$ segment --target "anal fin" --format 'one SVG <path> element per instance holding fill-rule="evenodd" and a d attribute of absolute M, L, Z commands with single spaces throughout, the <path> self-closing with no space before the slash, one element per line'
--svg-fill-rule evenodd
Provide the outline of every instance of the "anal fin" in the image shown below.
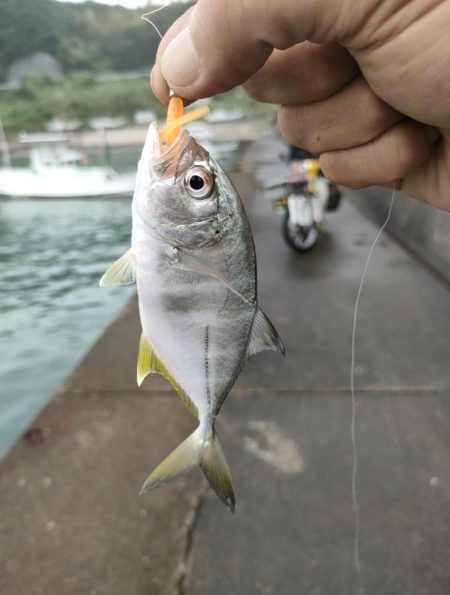
<path fill-rule="evenodd" d="M 134 256 L 130 248 L 129 249 L 109 267 L 102 277 L 99 283 L 100 287 L 111 287 L 131 284 L 136 281 L 136 266 Z"/>
<path fill-rule="evenodd" d="M 139 347 L 137 367 L 137 382 L 140 387 L 147 374 L 158 373 L 167 379 L 176 391 L 188 410 L 198 419 L 199 417 L 197 408 L 183 388 L 178 383 L 160 359 L 157 354 L 149 338 L 142 331 Z"/>
<path fill-rule="evenodd" d="M 247 359 L 259 352 L 267 350 L 277 351 L 284 356 L 285 354 L 285 349 L 281 339 L 271 322 L 261 309 L 257 307 L 253 322 L 250 340 L 247 352 Z"/>

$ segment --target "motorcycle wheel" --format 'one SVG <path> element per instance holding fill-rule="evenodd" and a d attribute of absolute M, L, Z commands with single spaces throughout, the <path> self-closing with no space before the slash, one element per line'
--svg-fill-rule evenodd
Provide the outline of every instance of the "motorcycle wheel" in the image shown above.
<path fill-rule="evenodd" d="M 319 237 L 319 230 L 314 226 L 312 226 L 307 229 L 294 228 L 290 225 L 289 212 L 286 210 L 283 221 L 282 228 L 282 234 L 289 247 L 298 252 L 305 252 L 313 248 Z"/>
<path fill-rule="evenodd" d="M 341 193 L 337 186 L 331 182 L 329 184 L 329 196 L 327 206 L 327 211 L 336 211 L 340 205 L 341 199 Z"/>

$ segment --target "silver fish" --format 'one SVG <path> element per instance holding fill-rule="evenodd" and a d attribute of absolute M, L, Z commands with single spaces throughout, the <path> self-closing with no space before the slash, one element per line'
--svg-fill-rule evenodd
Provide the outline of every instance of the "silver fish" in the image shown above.
<path fill-rule="evenodd" d="M 140 386 L 147 374 L 160 373 L 170 381 L 189 410 L 199 421 L 199 427 L 155 469 L 143 485 L 142 492 L 166 483 L 198 464 L 220 499 L 234 512 L 235 502 L 231 475 L 214 427 L 216 417 L 223 402 L 249 357 L 260 351 L 273 350 L 284 354 L 284 346 L 272 324 L 258 306 L 257 299 L 255 250 L 251 231 L 242 203 L 234 186 L 214 159 L 187 131 L 182 132 L 169 149 L 164 151 L 161 145 L 159 125 L 153 122 L 150 126 L 139 164 L 132 208 L 133 221 L 131 249 L 110 267 L 100 281 L 101 286 L 123 285 L 136 281 L 142 329 L 137 368 L 137 381 Z"/>

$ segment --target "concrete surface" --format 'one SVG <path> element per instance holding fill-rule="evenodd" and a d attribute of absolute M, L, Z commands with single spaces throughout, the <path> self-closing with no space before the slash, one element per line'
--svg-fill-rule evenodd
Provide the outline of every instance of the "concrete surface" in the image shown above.
<path fill-rule="evenodd" d="M 419 201 L 413 200 L 398 192 L 395 199 L 395 208 L 390 219 L 388 230 L 394 235 L 405 245 L 443 275 L 450 282 L 450 213 L 435 209 Z M 373 187 L 356 192 L 352 202 L 361 209 L 378 223 L 383 222 L 392 191 L 376 187 Z"/>
<path fill-rule="evenodd" d="M 349 375 L 353 307 L 360 276 L 376 228 L 348 203 L 330 217 L 320 245 L 308 255 L 297 256 L 284 245 L 279 229 L 281 222 L 258 187 L 272 184 L 281 172 L 275 158 L 282 150 L 277 140 L 264 140 L 250 146 L 234 179 L 244 197 L 254 231 L 259 263 L 260 302 L 286 343 L 286 360 L 272 353 L 259 354 L 249 362 L 218 417 L 218 431 L 234 476 L 237 501 L 236 514 L 232 517 L 206 485 L 198 471 L 139 498 L 138 491 L 148 472 L 193 430 L 192 418 L 164 380 L 151 376 L 140 391 L 134 382 L 139 326 L 135 299 L 105 333 L 35 423 L 0 466 L 0 594 L 5 595 L 142 595 L 165 594 L 202 595 L 256 594 L 351 595 L 358 593 L 353 557 Z M 365 594 L 449 595 L 450 591 L 450 475 L 449 471 L 450 315 L 448 284 L 386 235 L 374 252 L 360 307 L 356 360 L 358 471 L 358 489 L 361 519 L 361 565 Z"/>

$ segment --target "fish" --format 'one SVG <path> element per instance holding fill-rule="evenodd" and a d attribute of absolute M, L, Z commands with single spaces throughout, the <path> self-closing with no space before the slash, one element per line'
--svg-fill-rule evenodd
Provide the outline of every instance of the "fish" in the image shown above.
<path fill-rule="evenodd" d="M 130 249 L 107 270 L 100 281 L 102 288 L 136 282 L 142 332 L 137 363 L 137 380 L 139 387 L 149 374 L 159 373 L 170 382 L 189 411 L 198 421 L 198 428 L 168 456 L 150 475 L 143 485 L 141 493 L 165 484 L 196 466 L 201 468 L 209 483 L 224 504 L 234 513 L 235 499 L 231 472 L 215 430 L 215 420 L 225 399 L 248 359 L 259 351 L 270 350 L 285 354 L 283 343 L 273 325 L 258 305 L 255 246 L 247 217 L 237 190 L 215 159 L 186 130 L 180 131 L 180 124 L 199 115 L 182 115 L 179 98 L 171 98 L 167 127 L 162 129 L 157 121 L 150 124 L 138 168 L 132 206 L 132 239 Z"/>

